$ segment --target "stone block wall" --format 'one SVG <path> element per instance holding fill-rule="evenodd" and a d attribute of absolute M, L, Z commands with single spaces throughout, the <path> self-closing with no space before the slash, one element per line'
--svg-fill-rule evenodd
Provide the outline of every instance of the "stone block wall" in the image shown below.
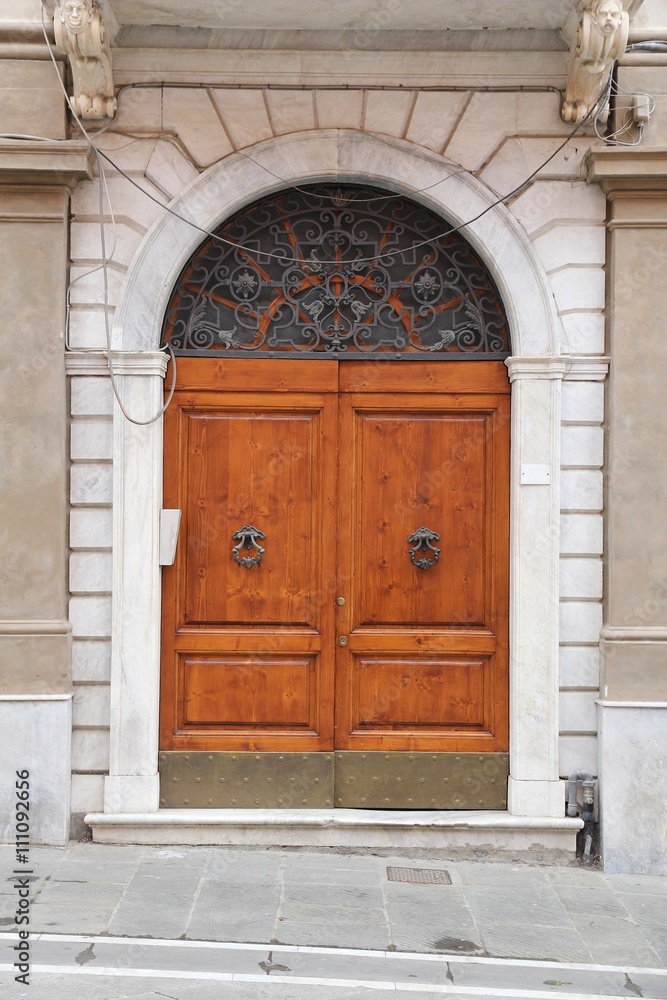
<path fill-rule="evenodd" d="M 569 129 L 561 122 L 556 94 L 447 94 L 358 90 L 348 92 L 190 89 L 127 90 L 121 94 L 118 118 L 98 143 L 111 158 L 157 199 L 165 204 L 199 176 L 203 169 L 232 152 L 246 149 L 250 159 L 255 142 L 290 132 L 323 128 L 352 128 L 408 140 L 444 156 L 443 171 L 471 170 L 499 196 L 512 190 L 562 143 Z M 71 563 L 71 615 L 74 631 L 73 813 L 102 810 L 103 778 L 108 759 L 111 511 L 110 506 L 111 392 L 100 366 L 95 376 L 72 375 Z M 580 769 L 596 772 L 596 720 L 594 703 L 599 691 L 598 644 L 602 613 L 602 530 L 603 388 L 598 375 L 570 380 L 566 374 L 562 389 L 561 574 L 561 775 Z M 601 357 L 604 351 L 605 259 L 605 198 L 597 186 L 586 186 L 582 179 L 582 157 L 595 138 L 588 133 L 573 139 L 508 207 L 525 230 L 545 268 L 562 322 L 562 352 L 577 357 Z M 105 349 L 101 271 L 85 274 L 100 263 L 97 181 L 81 184 L 72 199 L 72 277 L 80 278 L 73 287 L 70 346 L 75 353 Z M 108 202 L 104 206 L 107 246 L 115 249 L 108 273 L 111 316 L 129 263 L 161 208 L 108 167 L 108 187 L 115 220 L 115 240 Z M 115 59 L 121 75 L 140 77 L 135 51 Z M 419 177 L 409 181 L 418 191 Z M 276 62 L 279 52 L 266 56 Z"/>
<path fill-rule="evenodd" d="M 72 778 L 72 814 L 82 814 L 101 805 L 103 777 L 109 767 L 109 715 L 111 659 L 112 431 L 112 394 L 109 378 L 84 375 L 71 378 L 70 491 L 70 556 L 69 567 L 70 617 L 73 633 L 72 669 L 73 689 Z"/>

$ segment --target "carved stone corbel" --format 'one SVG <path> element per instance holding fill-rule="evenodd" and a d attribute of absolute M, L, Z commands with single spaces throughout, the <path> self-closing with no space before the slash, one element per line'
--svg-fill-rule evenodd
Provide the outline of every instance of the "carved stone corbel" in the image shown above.
<path fill-rule="evenodd" d="M 561 113 L 564 121 L 578 124 L 586 117 L 606 87 L 613 64 L 624 52 L 627 44 L 629 29 L 629 17 L 622 0 L 593 0 L 589 7 L 584 9 L 571 50 L 571 62 L 565 97 Z M 609 107 L 605 106 L 599 114 L 600 120 L 606 121 Z"/>
<path fill-rule="evenodd" d="M 91 0 L 58 0 L 54 13 L 54 28 L 57 51 L 69 57 L 73 79 L 73 92 L 72 105 L 77 115 L 83 119 L 100 119 L 114 117 L 117 106 L 114 90 L 110 49 L 105 38 L 105 28 L 99 7 Z"/>

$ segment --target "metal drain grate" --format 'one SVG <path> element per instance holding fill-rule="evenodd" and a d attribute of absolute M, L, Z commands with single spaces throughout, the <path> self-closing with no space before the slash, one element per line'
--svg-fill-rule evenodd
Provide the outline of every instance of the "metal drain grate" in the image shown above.
<path fill-rule="evenodd" d="M 408 868 L 388 866 L 386 870 L 388 881 L 405 882 L 415 884 L 439 884 L 450 885 L 452 884 L 449 872 L 445 870 L 414 868 Z"/>

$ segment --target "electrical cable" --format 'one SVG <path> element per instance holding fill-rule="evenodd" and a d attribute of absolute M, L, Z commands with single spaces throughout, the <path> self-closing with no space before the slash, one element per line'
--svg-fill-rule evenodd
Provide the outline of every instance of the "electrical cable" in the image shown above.
<path fill-rule="evenodd" d="M 95 154 L 100 180 L 98 187 L 98 208 L 99 212 L 104 296 L 104 320 L 107 349 L 107 360 L 112 391 L 122 414 L 130 423 L 139 426 L 146 426 L 154 423 L 160 419 L 170 404 L 176 388 L 176 360 L 174 352 L 169 343 L 163 346 L 160 351 L 168 351 L 172 364 L 172 384 L 166 401 L 157 414 L 148 419 L 138 420 L 130 416 L 124 406 L 116 385 L 113 367 L 111 335 L 109 319 L 108 260 L 106 254 L 106 241 L 104 225 L 104 191 L 108 189 L 100 154 L 74 108 L 60 75 L 46 29 L 43 5 L 41 11 L 42 30 L 51 60 L 56 71 L 56 75 L 68 106 L 84 137 Z"/>
<path fill-rule="evenodd" d="M 635 121 L 634 116 L 627 117 L 627 113 L 632 110 L 627 106 L 624 110 L 626 119 L 622 125 L 613 132 L 605 135 L 601 134 L 598 127 L 601 112 L 595 117 L 594 128 L 597 137 L 604 141 L 628 147 L 638 146 L 642 140 L 646 123 Z M 653 96 L 642 92 L 628 91 L 624 88 L 620 87 L 612 75 L 609 79 L 609 96 L 619 96 L 621 91 L 627 96 L 645 96 L 651 103 L 648 109 L 649 120 L 655 110 L 656 103 Z M 635 139 L 628 142 L 619 137 L 630 133 L 634 125 L 637 130 L 637 135 Z"/>
<path fill-rule="evenodd" d="M 602 100 L 602 95 L 582 120 L 570 132 L 549 157 L 545 160 L 518 185 L 508 193 L 494 200 L 475 216 L 456 226 L 450 228 L 435 236 L 413 244 L 411 249 L 417 249 L 440 241 L 458 232 L 477 221 L 494 208 L 508 201 L 520 193 L 546 165 L 555 158 L 598 109 L 598 105 Z M 299 257 L 290 257 L 284 254 L 250 248 L 222 236 L 199 225 L 163 203 L 144 188 L 121 168 L 103 151 L 97 150 L 100 155 L 130 183 L 173 216 L 208 237 L 248 254 L 252 258 L 259 257 L 271 259 L 275 258 L 285 263 L 302 263 Z M 386 250 L 379 256 L 336 261 L 337 264 L 355 263 L 353 264 L 371 263 L 377 260 L 402 254 L 405 250 Z"/>
<path fill-rule="evenodd" d="M 95 154 L 102 183 L 99 192 L 100 225 L 104 287 L 105 327 L 109 368 L 113 390 L 122 413 L 133 423 L 144 425 L 154 422 L 163 414 L 171 401 L 176 386 L 175 355 L 168 343 L 160 349 L 169 351 L 174 365 L 172 385 L 167 401 L 155 417 L 144 421 L 133 420 L 126 412 L 119 397 L 114 381 L 108 313 L 108 277 L 103 215 L 104 186 L 108 190 L 102 159 L 147 197 L 168 213 L 209 238 L 230 246 L 254 259 L 258 257 L 278 259 L 284 263 L 301 263 L 299 258 L 243 246 L 199 225 L 163 203 L 131 177 L 102 150 L 96 146 L 73 107 L 59 73 L 47 32 L 42 8 L 42 28 L 47 47 L 68 105 L 78 126 Z M 555 150 L 517 186 L 488 205 L 474 217 L 435 236 L 414 244 L 414 250 L 441 241 L 476 222 L 494 208 L 511 200 L 527 187 L 534 178 L 564 149 L 574 136 L 592 117 L 598 137 L 597 124 L 600 115 L 608 100 L 611 87 L 611 80 L 583 119 L 577 123 Z M 511 91 L 553 90 L 559 93 L 554 87 L 524 88 L 506 88 L 436 87 L 423 89 L 472 91 L 507 90 Z M 127 84 L 122 90 L 137 87 L 165 87 L 171 84 L 157 83 Z M 197 84 L 172 84 L 178 88 L 205 89 L 211 85 Z M 353 260 L 349 263 L 374 263 L 378 256 Z M 396 256 L 405 251 L 389 250 L 382 254 L 382 258 Z M 243 84 L 235 85 L 216 85 L 227 89 L 243 89 Z M 96 136 L 107 132 L 113 120 L 96 132 Z M 336 85 L 325 89 L 360 89 Z M 296 89 L 292 86 L 285 85 L 285 89 Z M 284 89 L 274 86 L 266 89 Z M 343 260 L 336 263 L 347 263 Z M 399 90 L 407 88 L 395 87 Z"/>

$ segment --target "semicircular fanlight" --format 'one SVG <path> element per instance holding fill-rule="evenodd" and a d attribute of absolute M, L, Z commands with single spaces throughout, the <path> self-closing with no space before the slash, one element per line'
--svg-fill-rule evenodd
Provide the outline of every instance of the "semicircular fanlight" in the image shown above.
<path fill-rule="evenodd" d="M 313 356 L 357 359 L 364 354 L 380 358 L 501 359 L 511 354 L 507 320 L 497 287 L 473 249 L 458 233 L 443 236 L 448 224 L 421 206 L 401 196 L 355 185 L 315 185 L 274 194 L 241 210 L 215 231 L 227 242 L 209 237 L 194 253 L 180 275 L 166 314 L 162 338 L 178 354 L 216 356 L 270 355 L 278 357 Z"/>

